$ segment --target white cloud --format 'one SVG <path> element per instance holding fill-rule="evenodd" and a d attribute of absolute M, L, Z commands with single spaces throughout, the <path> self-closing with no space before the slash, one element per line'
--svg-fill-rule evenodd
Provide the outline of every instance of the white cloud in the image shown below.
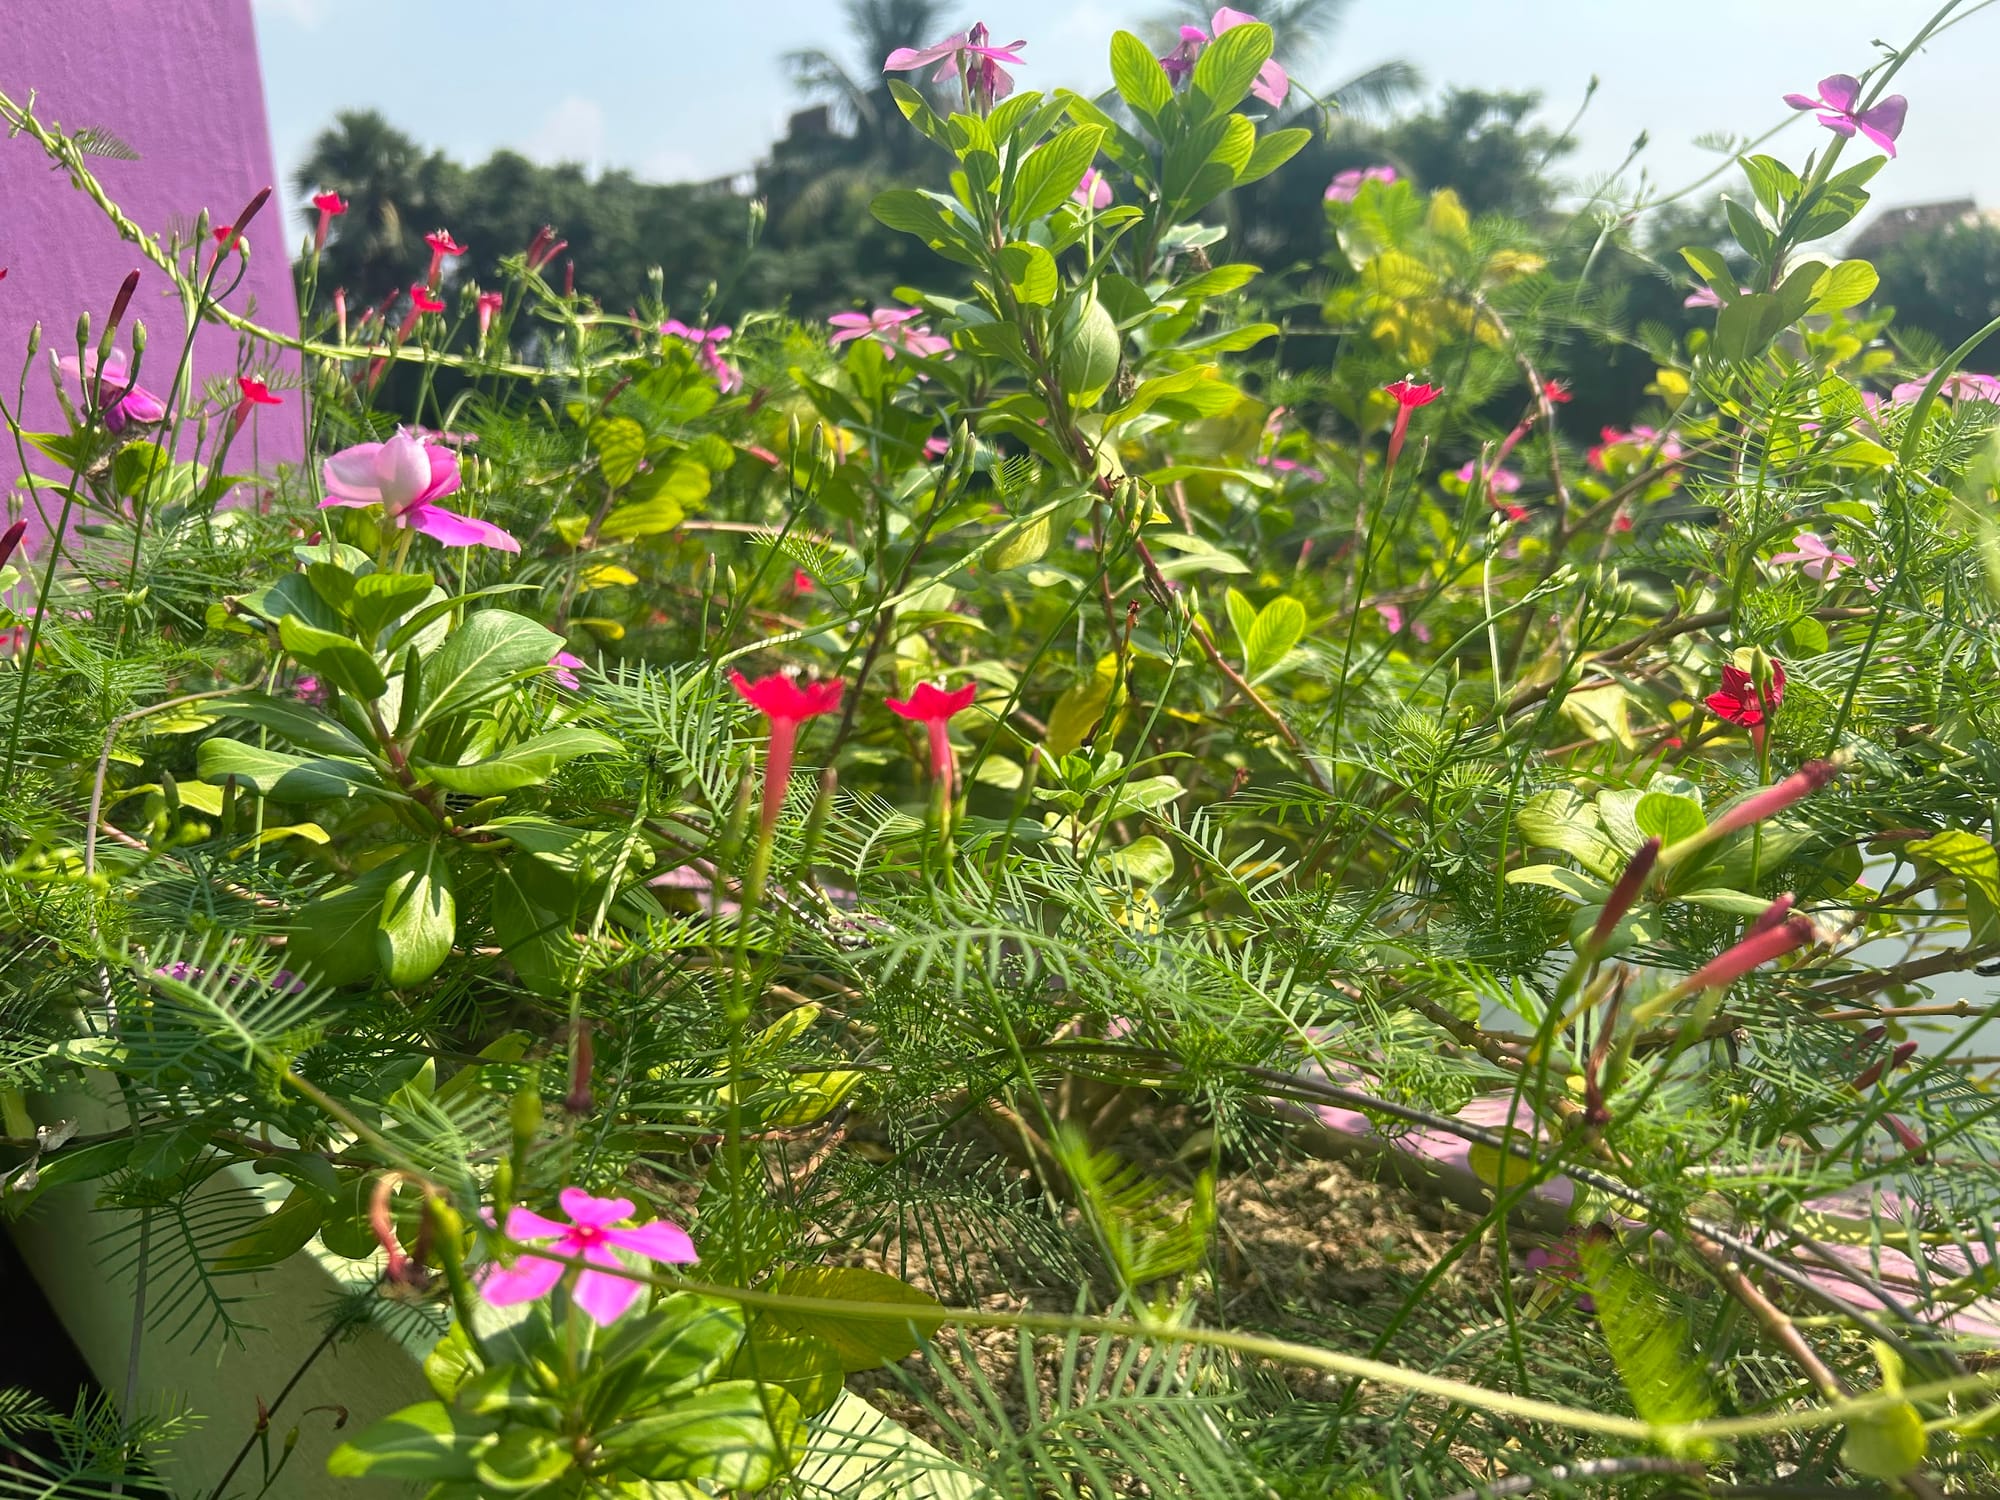
<path fill-rule="evenodd" d="M 524 154 L 546 164 L 572 162 L 595 168 L 603 163 L 608 133 L 607 118 L 603 107 L 595 101 L 581 96 L 569 96 L 558 102 L 523 143 Z"/>
<path fill-rule="evenodd" d="M 253 0 L 255 10 L 260 16 L 283 20 L 306 30 L 316 30 L 331 12 L 331 0 Z"/>

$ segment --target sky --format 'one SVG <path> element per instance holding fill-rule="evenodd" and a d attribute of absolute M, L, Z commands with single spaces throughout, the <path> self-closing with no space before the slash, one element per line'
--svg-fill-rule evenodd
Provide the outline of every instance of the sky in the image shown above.
<path fill-rule="evenodd" d="M 779 58 L 787 50 L 816 45 L 846 50 L 838 0 L 253 0 L 278 168 L 288 178 L 318 132 L 342 108 L 373 107 L 415 138 L 470 163 L 503 146 L 543 161 L 625 168 L 655 180 L 706 180 L 751 168 L 800 105 Z M 1564 171 L 1583 184 L 1616 167 L 1642 131 L 1651 139 L 1639 162 L 1655 183 L 1678 189 L 1722 161 L 1696 140 L 1719 132 L 1754 136 L 1792 116 L 1778 98 L 1835 71 L 1858 72 L 1881 55 L 1874 39 L 1902 41 L 1936 9 L 1934 0 L 1740 0 L 1687 5 L 1616 0 L 1352 0 L 1339 32 L 1314 57 L 1281 57 L 1301 82 L 1321 92 L 1385 59 L 1414 61 L 1431 91 L 1447 84 L 1541 91 L 1548 124 L 1566 123 L 1595 74 L 1601 83 L 1577 131 L 1580 147 Z M 2000 4 L 1966 20 L 1905 66 L 1894 85 L 1912 101 L 1898 159 L 1874 183 L 1876 204 L 1888 206 L 1971 196 L 1984 208 L 2000 207 L 2000 152 L 1994 149 L 1993 83 L 2000 74 Z M 1158 15 L 1161 0 L 984 0 L 982 15 L 999 39 L 1026 38 L 1022 87 L 1102 89 L 1109 34 Z M 1795 160 L 1811 149 L 1817 129 L 1803 117 L 1768 149 Z"/>

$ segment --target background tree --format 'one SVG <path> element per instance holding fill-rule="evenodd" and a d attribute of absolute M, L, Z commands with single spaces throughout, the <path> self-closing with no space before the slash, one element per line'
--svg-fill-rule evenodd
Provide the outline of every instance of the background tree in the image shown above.
<path fill-rule="evenodd" d="M 1971 219 L 1901 236 L 1872 256 L 1881 278 L 1875 302 L 1895 307 L 1897 330 L 1919 329 L 1946 349 L 1953 348 L 2000 314 L 2000 225 L 1984 219 Z M 1967 365 L 1986 372 L 2000 371 L 2000 336 L 1983 341 Z"/>

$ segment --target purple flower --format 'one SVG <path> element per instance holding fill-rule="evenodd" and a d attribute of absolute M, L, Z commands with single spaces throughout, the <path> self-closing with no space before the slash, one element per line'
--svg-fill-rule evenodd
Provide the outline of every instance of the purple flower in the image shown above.
<path fill-rule="evenodd" d="M 1939 396 L 1948 399 L 1963 399 L 2000 404 L 2000 378 L 1974 372 L 1956 371 L 1940 384 Z M 1917 400 L 1931 377 L 1927 375 L 1915 380 L 1898 384 L 1890 391 L 1890 399 L 1897 403 L 1909 403 Z"/>
<path fill-rule="evenodd" d="M 57 362 L 63 373 L 79 379 L 90 399 L 108 402 L 102 414 L 106 428 L 113 434 L 120 433 L 128 423 L 152 424 L 163 420 L 167 413 L 166 405 L 158 395 L 132 382 L 127 358 L 122 351 L 114 349 L 108 353 L 100 364 L 94 355 L 87 356 L 81 363 L 75 356 L 61 356 Z"/>
<path fill-rule="evenodd" d="M 662 336 L 677 338 L 694 345 L 697 358 L 713 375 L 722 394 L 731 394 L 742 387 L 742 374 L 722 357 L 718 347 L 731 336 L 733 329 L 728 325 L 719 325 L 706 329 L 695 328 L 676 319 L 668 319 L 659 326 Z"/>
<path fill-rule="evenodd" d="M 1832 549 L 1826 541 L 1811 530 L 1803 530 L 1795 536 L 1792 550 L 1775 554 L 1769 560 L 1774 565 L 1797 564 L 1801 572 L 1823 583 L 1832 583 L 1844 569 L 1857 567 L 1857 562 L 1853 556 Z"/>
<path fill-rule="evenodd" d="M 483 546 L 518 553 L 519 542 L 498 526 L 440 508 L 431 502 L 459 490 L 462 481 L 457 456 L 445 448 L 426 444 L 407 429 L 401 427 L 390 441 L 356 444 L 329 457 L 322 466 L 326 496 L 320 507 L 363 507 L 380 504 L 390 525 L 410 528 L 450 546 Z"/>
<path fill-rule="evenodd" d="M 1212 34 L 1192 25 L 1182 25 L 1174 51 L 1158 59 L 1176 87 L 1191 75 L 1200 52 L 1212 39 L 1237 26 L 1257 23 L 1256 16 L 1225 6 L 1215 12 L 1211 21 Z M 1249 92 L 1275 109 L 1282 106 L 1289 91 L 1289 80 L 1284 68 L 1273 59 L 1267 58 Z"/>
<path fill-rule="evenodd" d="M 1895 141 L 1903 129 L 1907 112 L 1907 99 L 1900 94 L 1887 96 L 1869 109 L 1856 112 L 1863 85 L 1852 75 L 1834 74 L 1820 80 L 1817 97 L 1794 93 L 1784 95 L 1784 102 L 1797 110 L 1816 110 L 1819 123 L 1843 137 L 1852 137 L 1858 132 L 1892 158 L 1896 156 Z"/>
<path fill-rule="evenodd" d="M 1325 191 L 1324 200 L 1330 202 L 1353 202 L 1365 184 L 1371 182 L 1390 184 L 1398 181 L 1399 175 L 1394 166 L 1384 165 L 1349 168 L 1335 174 Z"/>
<path fill-rule="evenodd" d="M 987 106 L 1013 92 L 1013 79 L 999 63 L 1023 64 L 1017 50 L 1026 44 L 1022 39 L 1003 45 L 991 44 L 988 30 L 982 22 L 937 44 L 922 49 L 897 48 L 885 60 L 882 71 L 912 71 L 937 61 L 940 65 L 932 77 L 934 82 L 945 82 L 958 77 L 963 69 L 969 95 Z"/>
<path fill-rule="evenodd" d="M 923 313 L 915 308 L 877 308 L 872 313 L 845 312 L 832 315 L 828 321 L 835 330 L 829 342 L 835 346 L 853 339 L 872 336 L 882 344 L 886 357 L 893 359 L 899 349 L 919 358 L 950 353 L 950 339 L 934 334 L 929 328 L 908 326 Z"/>
<path fill-rule="evenodd" d="M 662 1264 L 688 1264 L 698 1259 L 689 1235 L 678 1226 L 662 1218 L 632 1227 L 616 1227 L 634 1213 L 634 1203 L 624 1198 L 598 1199 L 573 1186 L 560 1192 L 561 1207 L 571 1222 L 563 1224 L 518 1206 L 509 1210 L 505 1234 L 514 1241 L 549 1241 L 552 1254 L 622 1271 L 626 1265 L 613 1251 L 621 1248 Z M 502 1308 L 546 1296 L 570 1269 L 560 1262 L 524 1249 L 511 1266 L 492 1264 L 480 1276 L 480 1294 L 489 1304 Z M 626 1312 L 644 1289 L 641 1281 L 585 1269 L 578 1274 L 571 1294 L 574 1304 L 600 1326 L 608 1326 Z"/>
<path fill-rule="evenodd" d="M 1087 208 L 1102 210 L 1113 202 L 1112 188 L 1103 173 L 1093 166 L 1086 170 L 1072 196 L 1077 203 Z"/>
<path fill-rule="evenodd" d="M 1704 284 L 1693 291 L 1684 299 L 1683 306 L 1690 309 L 1719 308 L 1721 304 L 1720 294 L 1711 287 Z"/>

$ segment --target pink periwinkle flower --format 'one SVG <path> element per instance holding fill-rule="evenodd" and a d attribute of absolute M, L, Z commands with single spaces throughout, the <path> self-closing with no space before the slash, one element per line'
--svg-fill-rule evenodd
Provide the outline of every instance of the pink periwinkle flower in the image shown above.
<path fill-rule="evenodd" d="M 919 358 L 948 354 L 951 348 L 949 339 L 933 333 L 929 328 L 911 326 L 923 311 L 915 308 L 878 308 L 869 313 L 845 312 L 832 315 L 828 321 L 835 330 L 829 341 L 834 345 L 864 337 L 873 337 L 881 343 L 886 357 L 893 359 L 899 349 Z"/>
<path fill-rule="evenodd" d="M 105 403 L 101 413 L 106 427 L 113 434 L 120 433 L 129 423 L 152 424 L 162 421 L 167 414 L 166 404 L 158 395 L 133 381 L 127 358 L 121 350 L 113 349 L 99 362 L 95 355 L 86 355 L 81 363 L 75 356 L 61 356 L 57 362 L 62 372 L 81 381 L 90 399 Z"/>
<path fill-rule="evenodd" d="M 564 649 L 556 653 L 549 661 L 552 679 L 568 691 L 579 691 L 582 683 L 576 674 L 578 670 L 587 668 L 587 662 Z"/>
<path fill-rule="evenodd" d="M 1938 394 L 1943 399 L 1974 401 L 2000 404 L 2000 377 L 1968 371 L 1955 371 L 1941 383 Z M 1908 404 L 1918 399 L 1932 376 L 1926 375 L 1915 380 L 1896 384 L 1889 393 L 1891 401 L 1901 404 Z"/>
<path fill-rule="evenodd" d="M 1839 135 L 1850 138 L 1858 132 L 1892 158 L 1897 155 L 1895 143 L 1903 128 L 1907 112 L 1907 99 L 1899 94 L 1888 96 L 1866 110 L 1857 111 L 1862 89 L 1861 82 L 1851 75 L 1834 74 L 1820 80 L 1816 97 L 1793 92 L 1782 97 L 1795 110 L 1816 110 L 1819 123 Z"/>
<path fill-rule="evenodd" d="M 1823 583 L 1833 582 L 1843 570 L 1856 567 L 1858 561 L 1851 555 L 1835 550 L 1815 532 L 1805 529 L 1795 536 L 1792 550 L 1774 554 L 1769 561 L 1774 565 L 1797 564 L 1800 572 Z"/>
<path fill-rule="evenodd" d="M 1485 484 L 1490 495 L 1518 493 L 1522 482 L 1521 476 L 1513 471 L 1497 466 L 1485 472 Z M 1469 487 L 1478 482 L 1480 475 L 1478 460 L 1468 460 L 1457 472 L 1457 477 Z"/>
<path fill-rule="evenodd" d="M 1257 23 L 1256 16 L 1225 6 L 1214 12 L 1211 22 L 1212 34 L 1192 25 L 1180 27 L 1179 40 L 1174 50 L 1158 60 L 1176 87 L 1191 75 L 1201 50 L 1216 37 L 1237 26 Z M 1282 106 L 1289 92 L 1289 80 L 1284 68 L 1273 59 L 1267 58 L 1249 92 L 1275 109 Z"/>
<path fill-rule="evenodd" d="M 1084 172 L 1071 197 L 1080 205 L 1092 209 L 1099 210 L 1109 207 L 1114 199 L 1110 182 L 1099 169 L 1092 167 Z"/>
<path fill-rule="evenodd" d="M 693 345 L 697 358 L 716 380 L 719 391 L 726 395 L 739 390 L 743 383 L 741 372 L 722 357 L 719 346 L 733 334 L 731 325 L 719 325 L 704 329 L 693 327 L 675 319 L 668 319 L 659 326 L 663 336 L 676 338 Z"/>
<path fill-rule="evenodd" d="M 1383 164 L 1366 167 L 1347 168 L 1335 174 L 1324 193 L 1324 201 L 1348 203 L 1355 201 L 1365 183 L 1374 182 L 1392 184 L 1398 180 L 1399 174 L 1393 166 Z"/>
<path fill-rule="evenodd" d="M 929 461 L 935 461 L 946 456 L 950 450 L 949 438 L 939 435 L 934 435 L 926 439 L 922 449 L 924 458 Z"/>
<path fill-rule="evenodd" d="M 1663 434 L 1652 426 L 1640 424 L 1625 432 L 1610 426 L 1601 429 L 1601 443 L 1586 452 L 1588 466 L 1603 472 L 1607 463 L 1607 450 L 1621 448 L 1636 449 L 1655 466 L 1670 465 L 1682 457 L 1683 449 L 1676 435 L 1670 431 Z"/>
<path fill-rule="evenodd" d="M 981 22 L 925 49 L 897 48 L 884 60 L 883 72 L 914 71 L 935 62 L 940 65 L 932 76 L 933 82 L 947 82 L 964 74 L 966 92 L 973 101 L 987 108 L 1013 91 L 1013 80 L 1001 63 L 1023 64 L 1017 50 L 1027 44 L 1022 39 L 1002 45 L 992 44 L 988 28 Z"/>
<path fill-rule="evenodd" d="M 1260 455 L 1254 460 L 1257 464 L 1287 478 L 1296 477 L 1314 483 L 1322 483 L 1325 479 L 1323 472 L 1311 466 L 1289 458 Z"/>
<path fill-rule="evenodd" d="M 687 1231 L 665 1219 L 622 1227 L 636 1209 L 628 1198 L 596 1198 L 573 1186 L 561 1190 L 560 1203 L 569 1223 L 557 1222 L 518 1205 L 509 1210 L 505 1231 L 508 1238 L 520 1242 L 546 1243 L 550 1253 L 618 1271 L 626 1267 L 615 1251 L 624 1250 L 663 1264 L 692 1264 L 699 1259 Z M 491 1305 L 503 1308 L 546 1296 L 571 1268 L 560 1261 L 524 1248 L 511 1266 L 496 1263 L 486 1268 L 479 1280 L 480 1295 Z M 608 1326 L 625 1313 L 645 1288 L 639 1280 L 587 1268 L 577 1274 L 571 1294 L 574 1305 L 600 1326 Z"/>
<path fill-rule="evenodd" d="M 356 444 L 329 457 L 322 466 L 326 493 L 321 508 L 381 506 L 388 524 L 413 529 L 448 546 L 483 546 L 509 552 L 520 551 L 518 540 L 496 525 L 443 509 L 432 502 L 458 490 L 462 482 L 457 455 L 443 447 L 427 443 L 404 427 L 391 440 Z"/>

